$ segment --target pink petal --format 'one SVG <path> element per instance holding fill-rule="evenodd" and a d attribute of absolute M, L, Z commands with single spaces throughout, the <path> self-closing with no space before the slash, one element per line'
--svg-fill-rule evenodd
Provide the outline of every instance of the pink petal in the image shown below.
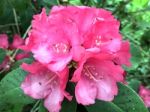
<path fill-rule="evenodd" d="M 46 97 L 52 90 L 51 89 L 51 85 L 47 85 L 46 83 L 51 79 L 52 75 L 44 73 L 45 72 L 41 73 L 43 72 L 39 73 L 33 74 L 28 74 L 24 81 L 21 85 L 22 90 L 23 88 L 24 93 L 36 99 L 42 99 Z"/>
<path fill-rule="evenodd" d="M 85 53 L 85 49 L 82 47 L 80 46 L 76 46 L 71 49 L 72 51 L 73 59 L 74 61 L 78 61 L 83 57 Z"/>
<path fill-rule="evenodd" d="M 46 68 L 38 62 L 33 62 L 32 64 L 28 64 L 24 63 L 21 65 L 21 68 L 24 69 L 24 70 L 34 74 L 35 73 L 37 73 L 41 71 L 44 71 Z"/>
<path fill-rule="evenodd" d="M 47 65 L 50 70 L 55 71 L 62 71 L 67 65 L 71 60 L 72 58 L 72 56 L 68 56 L 68 57 L 63 58 L 55 62 L 50 63 Z"/>
<path fill-rule="evenodd" d="M 30 57 L 30 53 L 28 52 L 24 52 L 17 54 L 15 57 L 16 60 L 20 60 L 25 58 L 29 58 Z"/>
<path fill-rule="evenodd" d="M 121 48 L 118 52 L 114 54 L 114 62 L 120 65 L 125 64 L 123 65 L 130 66 L 131 66 L 130 60 L 131 56 L 130 51 L 130 45 L 128 41 L 124 41 L 126 42 L 122 42 L 121 47 Z"/>
<path fill-rule="evenodd" d="M 140 84 L 139 93 L 139 94 L 143 100 L 145 104 L 145 106 L 150 107 L 150 89 L 147 88 L 141 85 Z"/>
<path fill-rule="evenodd" d="M 111 77 L 107 76 L 104 76 L 104 79 L 97 82 L 97 89 L 98 87 L 97 97 L 99 100 L 110 101 L 112 101 L 113 100 L 115 95 L 117 95 L 118 91 L 116 83 L 116 81 L 114 81 Z"/>
<path fill-rule="evenodd" d="M 16 33 L 13 37 L 13 41 L 11 45 L 10 46 L 11 49 L 16 49 L 20 46 L 24 44 L 24 40 L 17 34 Z"/>
<path fill-rule="evenodd" d="M 0 48 L 7 49 L 8 47 L 8 43 L 9 45 L 8 40 L 8 36 L 5 34 L 0 34 Z"/>
<path fill-rule="evenodd" d="M 53 88 L 51 92 L 46 98 L 44 102 L 44 106 L 48 109 L 49 112 L 59 112 L 61 108 L 61 102 L 63 101 L 64 97 L 63 93 L 59 85 L 55 84 L 57 85 L 53 86 Z"/>
<path fill-rule="evenodd" d="M 95 99 L 97 94 L 97 88 L 95 86 L 94 82 L 93 82 L 85 77 L 83 76 L 80 80 L 79 82 L 78 80 L 78 82 L 75 89 L 75 93 L 77 102 L 82 104 L 85 105 L 94 104 L 95 103 Z"/>

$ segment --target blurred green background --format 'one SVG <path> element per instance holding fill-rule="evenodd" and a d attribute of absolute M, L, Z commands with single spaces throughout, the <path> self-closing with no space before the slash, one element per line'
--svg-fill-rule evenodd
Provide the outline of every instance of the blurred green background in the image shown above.
<path fill-rule="evenodd" d="M 107 10 L 112 11 L 113 15 L 121 22 L 120 31 L 122 34 L 124 39 L 128 39 L 130 41 L 131 45 L 131 50 L 132 56 L 131 60 L 132 64 L 132 67 L 128 68 L 124 67 L 126 69 L 127 73 L 127 79 L 130 83 L 133 80 L 137 80 L 141 82 L 146 86 L 150 87 L 150 0 L 0 0 L 0 33 L 6 33 L 11 37 L 14 33 L 19 33 L 23 35 L 25 31 L 31 23 L 32 17 L 33 15 L 38 13 L 41 11 L 42 7 L 46 7 L 47 11 L 49 11 L 53 5 L 83 5 L 90 6 L 107 9 Z"/>

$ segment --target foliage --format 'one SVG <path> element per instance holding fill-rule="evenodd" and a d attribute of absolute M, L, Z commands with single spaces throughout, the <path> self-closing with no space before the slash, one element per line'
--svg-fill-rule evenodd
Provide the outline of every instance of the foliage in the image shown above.
<path fill-rule="evenodd" d="M 132 65 L 130 68 L 124 67 L 127 73 L 126 79 L 130 86 L 126 86 L 122 84 L 118 84 L 119 88 L 119 95 L 116 96 L 113 102 L 97 101 L 95 105 L 83 107 L 82 105 L 77 105 L 75 99 L 71 103 L 66 100 L 63 102 L 62 111 L 63 112 L 97 112 L 148 112 L 142 101 L 136 92 L 138 92 L 138 88 L 140 84 L 150 87 L 150 26 L 150 0 L 0 0 L 0 33 L 7 33 L 11 38 L 13 34 L 19 33 L 23 36 L 26 30 L 31 23 L 32 16 L 37 13 L 41 11 L 42 7 L 44 7 L 49 11 L 53 5 L 83 5 L 92 6 L 100 8 L 104 8 L 111 11 L 120 22 L 121 26 L 120 28 L 124 39 L 128 39 L 131 43 L 131 49 L 132 57 L 131 59 Z M 12 68 L 8 71 L 0 71 L 0 79 L 2 79 L 0 82 L 0 112 L 46 112 L 46 111 L 41 100 L 35 102 L 35 101 L 28 97 L 23 94 L 21 88 L 20 90 L 20 85 L 26 74 L 19 66 L 22 62 L 26 62 L 30 63 L 33 59 L 25 59 L 20 61 L 12 61 L 11 64 Z M 9 50 L 5 51 L 2 49 L 0 49 L 0 62 L 1 64 L 7 54 L 10 54 Z M 70 90 L 75 88 L 69 87 Z"/>

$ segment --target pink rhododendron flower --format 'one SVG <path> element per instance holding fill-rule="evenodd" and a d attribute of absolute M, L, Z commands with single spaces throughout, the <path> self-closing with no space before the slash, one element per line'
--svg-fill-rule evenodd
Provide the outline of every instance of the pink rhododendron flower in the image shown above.
<path fill-rule="evenodd" d="M 68 16 L 70 19 L 70 20 L 74 21 L 77 27 L 78 27 L 78 31 L 80 32 L 80 37 L 82 41 L 81 43 L 83 44 L 85 48 L 96 48 L 94 47 L 100 48 L 101 51 L 105 51 L 106 52 L 107 50 L 113 52 L 120 49 L 121 40 L 121 36 L 119 33 L 119 22 L 110 14 L 112 13 L 103 9 L 99 9 L 83 6 L 74 7 L 72 6 L 64 7 L 66 6 L 54 6 L 51 12 L 52 16 L 53 15 L 58 13 L 64 15 L 65 15 L 66 19 Z M 112 27 L 107 27 L 110 26 Z M 76 38 L 78 38 L 77 36 Z"/>
<path fill-rule="evenodd" d="M 150 89 L 146 88 L 145 87 L 141 85 L 139 89 L 139 94 L 143 100 L 146 106 L 149 107 L 150 107 Z"/>
<path fill-rule="evenodd" d="M 10 46 L 11 49 L 16 49 L 20 46 L 24 44 L 24 40 L 17 34 L 16 33 L 13 37 L 13 41 L 11 45 Z"/>
<path fill-rule="evenodd" d="M 82 53 L 82 48 L 80 45 L 78 30 L 76 25 L 71 21 L 67 19 L 64 19 L 64 15 L 59 14 L 51 15 L 47 16 L 45 11 L 44 8 L 42 12 L 40 15 L 36 15 L 35 14 L 34 19 L 32 22 L 32 29 L 29 34 L 29 36 L 26 41 L 26 46 L 23 47 L 23 48 L 32 52 L 33 54 L 35 59 L 44 64 L 51 70 L 56 71 L 60 71 L 65 68 L 68 63 L 73 59 L 71 58 L 76 58 L 77 59 L 79 57 L 76 54 L 79 54 L 79 56 L 81 51 Z M 74 54 L 78 57 L 77 58 L 75 57 L 73 56 L 73 52 Z M 75 51 L 80 51 L 78 52 Z"/>
<path fill-rule="evenodd" d="M 113 54 L 114 58 L 113 56 L 113 60 L 116 64 L 130 66 L 131 65 L 130 60 L 131 56 L 130 51 L 130 45 L 128 41 L 124 41 L 121 43 L 121 47 L 120 50 L 114 53 Z"/>
<path fill-rule="evenodd" d="M 130 64 L 130 56 L 131 58 L 129 51 L 129 42 L 122 42 L 122 37 L 120 33 L 119 32 L 120 23 L 111 15 L 111 12 L 107 11 L 108 10 L 93 8 L 84 6 L 80 6 L 76 7 L 70 6 L 64 7 L 66 6 L 56 6 L 54 7 L 53 7 L 50 14 L 54 15 L 58 14 L 63 15 L 67 18 L 67 17 L 71 19 L 70 20 L 74 21 L 77 27 L 78 27 L 79 37 L 75 37 L 77 38 L 81 38 L 80 41 L 80 42 L 86 51 L 94 52 L 99 52 L 108 53 L 114 56 L 113 59 L 118 64 L 124 64 L 129 66 Z M 79 56 L 80 60 L 82 56 L 85 56 L 83 55 Z"/>
<path fill-rule="evenodd" d="M 68 78 L 68 69 L 66 68 L 62 71 L 61 72 L 57 72 L 55 73 L 49 70 L 45 67 L 39 63 L 37 62 L 35 62 L 30 65 L 24 63 L 21 67 L 25 70 L 29 72 L 21 86 L 22 90 L 23 88 L 24 93 L 32 97 L 32 98 L 39 99 L 44 99 L 44 103 L 45 107 L 50 111 L 48 112 L 59 112 L 59 111 L 61 108 L 61 103 L 63 100 L 65 95 L 69 100 L 71 98 L 65 91 L 66 86 Z"/>
<path fill-rule="evenodd" d="M 29 58 L 30 57 L 30 53 L 28 52 L 20 52 L 22 53 L 18 53 L 15 57 L 15 60 L 20 60 L 25 58 Z"/>
<path fill-rule="evenodd" d="M 22 84 L 22 88 L 26 94 L 36 99 L 45 99 L 45 107 L 50 111 L 54 111 L 58 112 L 60 109 L 60 104 L 65 96 L 68 97 L 68 93 L 65 90 L 66 85 L 68 78 L 68 70 L 66 67 L 72 60 L 74 64 L 69 67 L 75 67 L 76 69 L 71 80 L 72 81 L 77 83 L 75 90 L 75 94 L 77 102 L 85 105 L 94 104 L 96 99 L 107 101 L 112 101 L 114 97 L 118 93 L 117 82 L 124 82 L 124 72 L 121 66 L 124 65 L 130 66 L 130 58 L 131 56 L 129 52 L 130 50 L 129 41 L 123 41 L 121 35 L 119 31 L 120 24 L 109 11 L 92 7 L 80 6 L 54 6 L 47 16 L 44 8 L 41 13 L 42 14 L 34 15 L 32 23 L 32 29 L 30 30 L 28 38 L 27 38 L 24 46 L 21 46 L 21 48 L 32 53 L 37 62 L 30 65 L 23 64 L 22 68 L 30 73 L 28 75 Z"/>
<path fill-rule="evenodd" d="M 8 70 L 10 66 L 9 63 L 10 60 L 8 56 L 6 56 L 2 63 L 0 65 L 0 70 L 4 69 L 7 70 Z"/>
<path fill-rule="evenodd" d="M 0 34 L 0 48 L 7 49 L 9 44 L 8 43 L 8 36 L 5 34 Z"/>
<path fill-rule="evenodd" d="M 88 55 L 84 58 L 83 58 L 74 74 L 74 76 L 72 79 L 72 81 L 78 81 L 76 86 L 75 91 L 76 98 L 78 103 L 80 103 L 84 105 L 94 104 L 96 99 L 107 101 L 112 101 L 115 95 L 117 95 L 118 90 L 117 87 L 116 82 L 120 82 L 123 81 L 123 70 L 119 65 L 115 65 L 110 59 L 109 61 L 109 56 L 108 56 L 105 54 L 100 54 L 96 55 L 86 54 Z"/>

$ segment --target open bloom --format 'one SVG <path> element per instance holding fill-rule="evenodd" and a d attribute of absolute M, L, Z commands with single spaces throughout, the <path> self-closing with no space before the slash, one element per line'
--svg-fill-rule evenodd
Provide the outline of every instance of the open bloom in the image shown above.
<path fill-rule="evenodd" d="M 145 87 L 141 85 L 139 89 L 139 94 L 143 100 L 146 106 L 149 107 L 150 107 L 150 89 L 146 88 Z"/>
<path fill-rule="evenodd" d="M 77 56 L 79 56 L 83 48 L 80 46 L 79 35 L 78 30 L 76 26 L 72 21 L 67 18 L 64 18 L 64 15 L 58 14 L 54 14 L 47 16 L 45 10 L 46 9 L 43 9 L 41 14 L 37 15 L 34 16 L 34 20 L 32 22 L 32 29 L 29 34 L 29 36 L 26 41 L 26 46 L 22 47 L 26 50 L 28 50 L 32 52 L 35 59 L 42 63 L 42 64 L 47 65 L 48 68 L 53 71 L 59 71 L 63 70 L 66 66 L 73 58 L 76 59 L 78 59 L 72 54 L 74 54 Z"/>
<path fill-rule="evenodd" d="M 44 102 L 45 107 L 51 112 L 59 112 L 59 111 L 61 108 L 61 103 L 63 100 L 65 95 L 69 100 L 70 98 L 66 92 L 65 91 L 66 86 L 68 77 L 68 70 L 66 67 L 63 71 L 55 73 L 49 70 L 45 67 L 39 63 L 37 62 L 35 62 L 29 65 L 24 63 L 22 66 L 23 69 L 29 72 L 29 73 L 26 77 L 21 86 L 22 90 L 23 88 L 24 93 L 30 96 L 35 99 L 45 99 Z"/>
<path fill-rule="evenodd" d="M 107 101 L 112 101 L 114 97 L 118 93 L 117 82 L 123 82 L 124 80 L 122 65 L 126 65 L 129 66 L 130 64 L 129 41 L 123 41 L 120 33 L 119 32 L 120 23 L 115 19 L 109 11 L 102 9 L 93 8 L 84 6 L 54 6 L 51 11 L 49 15 L 46 15 L 45 9 L 43 9 L 41 14 L 35 15 L 32 24 L 32 29 L 30 30 L 28 38 L 26 40 L 26 45 L 21 47 L 23 49 L 32 52 L 34 57 L 39 64 L 40 61 L 39 67 L 37 66 L 26 67 L 23 65 L 24 69 L 30 72 L 21 86 L 25 93 L 34 98 L 39 99 L 45 99 L 45 105 L 50 112 L 52 105 L 48 109 L 48 104 L 56 103 L 54 99 L 50 102 L 51 97 L 56 95 L 61 95 L 56 101 L 62 102 L 64 95 L 66 95 L 64 91 L 65 86 L 63 86 L 64 88 L 60 90 L 61 85 L 67 85 L 66 84 L 68 75 L 66 71 L 66 67 L 72 59 L 76 64 L 76 69 L 71 80 L 72 81 L 77 83 L 75 90 L 75 95 L 78 103 L 85 105 L 93 104 L 96 99 Z M 53 86 L 54 78 L 57 83 L 57 86 Z M 35 90 L 35 86 L 40 88 Z M 61 77 L 65 77 L 65 79 Z M 51 82 L 51 78 L 53 79 Z M 54 90 L 55 95 L 53 93 Z M 57 109 L 57 111 L 61 108 Z"/>
<path fill-rule="evenodd" d="M 105 54 L 97 54 L 95 55 L 87 54 L 87 56 L 83 58 L 74 74 L 74 76 L 72 79 L 72 81 L 77 81 L 77 86 L 76 84 L 75 92 L 76 98 L 78 103 L 80 103 L 84 105 L 94 104 L 96 99 L 107 101 L 112 101 L 115 95 L 117 95 L 118 90 L 117 87 L 116 82 L 120 82 L 123 81 L 123 70 L 119 65 L 115 65 L 110 59 L 111 59 L 109 55 Z"/>
<path fill-rule="evenodd" d="M 76 38 L 80 38 L 80 43 L 84 49 L 84 50 L 96 53 L 97 52 L 109 53 L 110 54 L 113 56 L 113 59 L 116 63 L 121 65 L 124 64 L 129 66 L 130 65 L 130 61 L 129 60 L 131 56 L 129 51 L 130 49 L 129 42 L 127 41 L 123 41 L 122 43 L 122 37 L 119 30 L 120 24 L 118 20 L 114 18 L 114 16 L 110 13 L 112 12 L 102 9 L 94 8 L 83 6 L 79 6 L 75 7 L 71 6 L 64 7 L 66 6 L 54 6 L 52 9 L 50 14 L 53 15 L 57 15 L 57 14 L 61 15 L 65 15 L 65 18 L 69 18 L 70 21 L 73 21 L 77 28 L 78 28 L 79 36 L 76 36 Z M 81 55 L 80 58 L 81 60 Z"/>

